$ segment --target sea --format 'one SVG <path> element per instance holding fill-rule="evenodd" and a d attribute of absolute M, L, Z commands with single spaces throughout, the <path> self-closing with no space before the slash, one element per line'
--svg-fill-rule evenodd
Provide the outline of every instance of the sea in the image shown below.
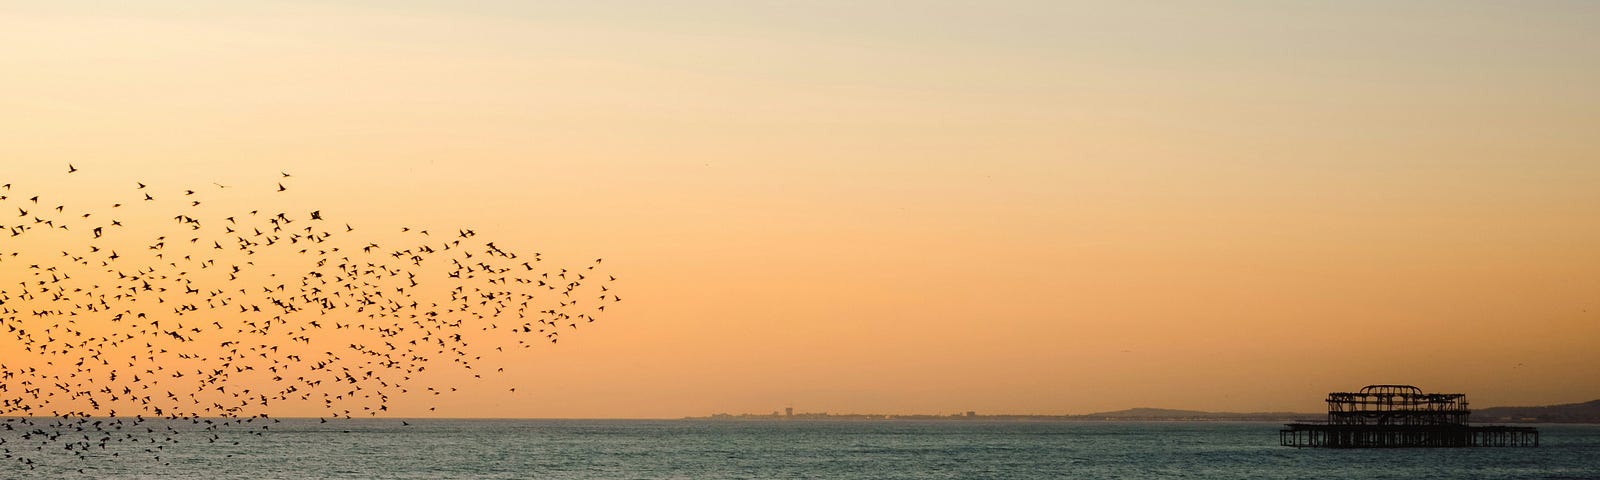
<path fill-rule="evenodd" d="M 21 430 L 0 431 L 9 458 L 0 463 L 0 478 L 97 479 L 431 479 L 451 478 L 526 479 L 1402 479 L 1600 479 L 1600 425 L 1541 425 L 1541 446 L 1534 448 L 1380 449 L 1336 450 L 1278 446 L 1278 424 L 1206 422 L 1010 422 L 975 420 L 916 421 L 356 419 L 352 420 L 282 419 L 204 431 L 190 422 L 175 422 L 172 432 L 148 434 L 76 454 L 53 442 L 21 438 Z"/>

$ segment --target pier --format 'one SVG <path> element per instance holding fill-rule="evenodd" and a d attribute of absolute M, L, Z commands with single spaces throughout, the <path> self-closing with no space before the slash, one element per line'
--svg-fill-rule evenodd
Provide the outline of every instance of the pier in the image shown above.
<path fill-rule="evenodd" d="M 1473 447 L 1537 447 L 1539 442 L 1537 429 L 1530 427 L 1496 426 L 1469 426 L 1470 410 L 1464 394 L 1425 393 L 1413 385 L 1369 385 L 1356 392 L 1335 392 L 1328 395 L 1328 414 L 1326 423 L 1289 423 L 1280 432 L 1280 445 L 1297 447 L 1356 448 Z"/>

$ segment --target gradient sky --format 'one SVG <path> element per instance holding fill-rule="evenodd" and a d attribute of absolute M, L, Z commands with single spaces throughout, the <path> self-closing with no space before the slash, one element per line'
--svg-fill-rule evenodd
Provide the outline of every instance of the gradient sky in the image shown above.
<path fill-rule="evenodd" d="M 1323 394 L 1377 382 L 1468 394 L 1477 406 L 1564 403 L 1600 399 L 1600 91 L 1600 6 L 1586 2 L 1201 2 L 691 1 L 471 2 L 437 1 L 81 2 L 51 0 L 0 5 L 0 178 L 50 192 L 70 162 L 82 169 L 87 187 L 62 186 L 55 196 L 89 199 L 137 179 L 166 185 L 271 183 L 278 171 L 294 172 L 299 202 L 376 230 L 408 225 L 475 229 L 509 247 L 576 264 L 603 256 L 626 300 L 580 336 L 512 358 L 514 394 L 496 382 L 441 404 L 438 416 L 661 417 L 779 410 L 896 413 L 1083 413 L 1139 406 L 1217 410 L 1321 410 Z M 396 415 L 424 415 L 426 409 L 400 398 Z"/>

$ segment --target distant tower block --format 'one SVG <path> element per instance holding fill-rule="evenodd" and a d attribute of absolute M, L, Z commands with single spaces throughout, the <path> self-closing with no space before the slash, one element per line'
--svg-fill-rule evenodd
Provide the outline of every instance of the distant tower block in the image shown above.
<path fill-rule="evenodd" d="M 793 407 L 786 407 L 785 410 L 785 416 L 793 417 Z"/>
<path fill-rule="evenodd" d="M 1327 396 L 1328 414 L 1326 423 L 1291 423 L 1279 432 L 1282 446 L 1345 448 L 1466 447 L 1538 447 L 1538 430 L 1530 427 L 1490 426 L 1468 426 L 1470 411 L 1464 394 L 1423 393 L 1419 388 L 1408 385 L 1369 385 L 1356 392 L 1333 392 Z"/>

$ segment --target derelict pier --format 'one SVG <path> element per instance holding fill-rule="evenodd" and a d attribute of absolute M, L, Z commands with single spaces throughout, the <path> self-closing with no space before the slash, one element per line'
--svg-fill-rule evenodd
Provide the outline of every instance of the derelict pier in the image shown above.
<path fill-rule="evenodd" d="M 1469 426 L 1468 421 L 1470 411 L 1464 394 L 1423 393 L 1419 388 L 1408 385 L 1369 385 L 1356 392 L 1331 392 L 1327 399 L 1329 411 L 1326 423 L 1290 423 L 1280 431 L 1280 444 L 1284 446 L 1342 448 L 1472 447 L 1537 447 L 1540 440 L 1537 428 L 1505 426 Z"/>

